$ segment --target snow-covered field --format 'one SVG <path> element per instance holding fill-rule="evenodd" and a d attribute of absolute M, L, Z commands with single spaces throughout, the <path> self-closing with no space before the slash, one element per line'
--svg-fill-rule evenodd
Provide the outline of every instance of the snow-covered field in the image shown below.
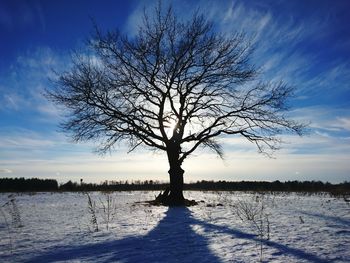
<path fill-rule="evenodd" d="M 269 194 L 261 195 L 252 193 L 232 192 L 191 192 L 184 193 L 188 199 L 203 200 L 199 205 L 187 208 L 173 208 L 149 206 L 135 202 L 153 199 L 157 192 L 136 192 L 90 193 L 92 203 L 89 209 L 87 194 L 75 193 L 0 194 L 0 262 L 171 262 L 257 262 L 261 261 L 268 262 L 350 262 L 350 206 L 342 199 L 337 199 L 327 195 Z"/>

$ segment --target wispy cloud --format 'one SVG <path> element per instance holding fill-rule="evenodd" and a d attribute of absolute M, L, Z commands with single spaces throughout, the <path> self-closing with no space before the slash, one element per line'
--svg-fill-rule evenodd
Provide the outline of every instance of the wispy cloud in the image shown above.
<path fill-rule="evenodd" d="M 31 150 L 35 150 L 41 148 L 46 148 L 49 146 L 54 146 L 55 142 L 52 140 L 44 139 L 40 137 L 35 138 L 19 136 L 1 136 L 0 148 L 5 149 L 10 149 L 8 148 L 15 149 L 19 149 L 26 150 L 24 149 Z"/>
<path fill-rule="evenodd" d="M 290 112 L 291 116 L 298 119 L 298 120 L 306 122 L 310 122 L 310 128 L 317 130 L 322 130 L 332 132 L 343 132 L 348 133 L 350 130 L 349 128 L 350 112 L 347 108 L 338 107 L 334 107 L 319 105 L 314 105 L 316 106 L 301 107 Z"/>
<path fill-rule="evenodd" d="M 59 109 L 52 104 L 43 96 L 44 90 L 52 85 L 51 80 L 56 77 L 54 70 L 60 71 L 68 65 L 68 56 L 58 54 L 49 48 L 45 47 L 38 48 L 33 51 L 28 51 L 27 53 L 19 55 L 16 60 L 7 71 L 1 73 L 0 80 L 0 101 L 1 103 L 0 110 L 9 112 L 13 111 L 20 112 L 30 112 L 37 113 L 38 116 L 33 115 L 33 118 L 40 117 L 43 121 L 45 116 L 51 123 L 53 119 L 58 119 L 59 113 Z"/>
<path fill-rule="evenodd" d="M 350 131 L 350 117 L 338 117 L 336 121 L 337 123 L 336 125 L 342 129 L 349 131 Z"/>
<path fill-rule="evenodd" d="M 8 169 L 0 169 L 0 173 L 2 173 L 9 174 L 13 172 L 12 170 Z"/>
<path fill-rule="evenodd" d="M 26 100 L 17 94 L 15 93 L 8 93 L 4 92 L 2 96 L 3 97 L 2 102 L 0 108 L 6 110 L 11 110 L 18 111 L 22 106 L 26 104 Z"/>

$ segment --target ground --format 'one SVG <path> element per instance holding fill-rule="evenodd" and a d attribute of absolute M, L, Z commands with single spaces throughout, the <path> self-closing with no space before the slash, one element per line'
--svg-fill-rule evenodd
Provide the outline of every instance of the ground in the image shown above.
<path fill-rule="evenodd" d="M 328 262 L 348 262 L 350 255 L 350 205 L 342 199 L 332 197 L 327 194 L 315 195 L 295 194 L 291 193 L 265 194 L 234 192 L 185 192 L 185 198 L 201 201 L 198 206 L 169 208 L 162 206 L 150 206 L 136 202 L 154 199 L 158 192 L 136 192 L 90 193 L 91 203 L 89 207 L 87 194 L 80 193 L 0 194 L 0 262 L 185 262 Z"/>

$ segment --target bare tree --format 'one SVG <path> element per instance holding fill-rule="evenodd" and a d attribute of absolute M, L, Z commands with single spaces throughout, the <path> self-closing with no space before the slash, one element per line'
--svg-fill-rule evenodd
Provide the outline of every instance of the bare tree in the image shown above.
<path fill-rule="evenodd" d="M 72 58 L 74 66 L 67 72 L 61 74 L 56 88 L 48 92 L 49 98 L 60 105 L 64 105 L 69 111 L 69 117 L 63 125 L 64 129 L 71 133 L 76 142 L 94 140 L 100 143 L 100 151 L 104 153 L 112 149 L 114 144 L 120 141 L 129 142 L 131 152 L 141 145 L 166 152 L 169 162 L 170 190 L 163 202 L 173 205 L 183 204 L 183 177 L 184 171 L 181 167 L 185 159 L 200 147 L 207 147 L 222 157 L 223 151 L 216 138 L 222 135 L 240 135 L 255 144 L 260 152 L 277 149 L 280 142 L 276 135 L 289 130 L 300 135 L 304 126 L 287 118 L 284 113 L 287 109 L 286 101 L 292 93 L 292 88 L 282 83 L 259 83 L 257 71 L 250 63 L 251 47 L 242 34 L 235 34 L 229 37 L 223 35 L 216 30 L 211 22 L 207 21 L 202 15 L 196 14 L 188 21 L 179 21 L 170 7 L 165 12 L 158 6 L 151 15 L 145 13 L 143 23 L 135 37 L 128 37 L 116 31 L 103 33 L 98 30 L 88 43 L 91 52 L 89 56 L 77 55 Z"/>

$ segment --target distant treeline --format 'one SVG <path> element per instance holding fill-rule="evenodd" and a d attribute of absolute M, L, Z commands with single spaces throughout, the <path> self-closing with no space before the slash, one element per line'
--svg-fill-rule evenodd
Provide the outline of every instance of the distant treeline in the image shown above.
<path fill-rule="evenodd" d="M 281 182 L 277 180 L 273 182 L 259 181 L 242 181 L 238 182 L 226 181 L 220 181 L 216 182 L 212 181 L 200 181 L 193 183 L 187 185 L 188 189 L 195 190 L 221 190 L 244 191 L 277 191 L 300 192 L 350 192 L 350 182 L 345 182 L 338 184 L 332 184 L 328 182 L 324 183 L 320 181 L 291 181 Z"/>
<path fill-rule="evenodd" d="M 81 179 L 80 183 L 69 181 L 66 183 L 58 185 L 57 181 L 53 179 L 41 179 L 35 178 L 31 179 L 19 178 L 0 178 L 0 191 L 3 192 L 48 191 L 122 191 L 145 190 L 155 190 L 160 191 L 167 188 L 168 184 L 163 182 L 150 180 L 140 181 L 141 180 L 131 181 L 106 181 L 100 184 L 84 183 Z M 238 182 L 226 181 L 203 181 L 205 180 L 192 183 L 188 183 L 184 185 L 184 190 L 211 190 L 216 191 L 220 190 L 225 191 L 277 191 L 300 192 L 328 192 L 336 194 L 346 193 L 350 193 L 350 182 L 346 182 L 338 184 L 325 183 L 320 181 L 288 181 L 284 182 L 276 181 L 272 182 L 256 181 L 242 181 Z"/>
<path fill-rule="evenodd" d="M 0 191 L 3 192 L 15 192 L 36 191 L 57 191 L 59 188 L 57 181 L 53 179 L 44 179 L 32 178 L 28 179 L 24 178 L 0 178 Z"/>

